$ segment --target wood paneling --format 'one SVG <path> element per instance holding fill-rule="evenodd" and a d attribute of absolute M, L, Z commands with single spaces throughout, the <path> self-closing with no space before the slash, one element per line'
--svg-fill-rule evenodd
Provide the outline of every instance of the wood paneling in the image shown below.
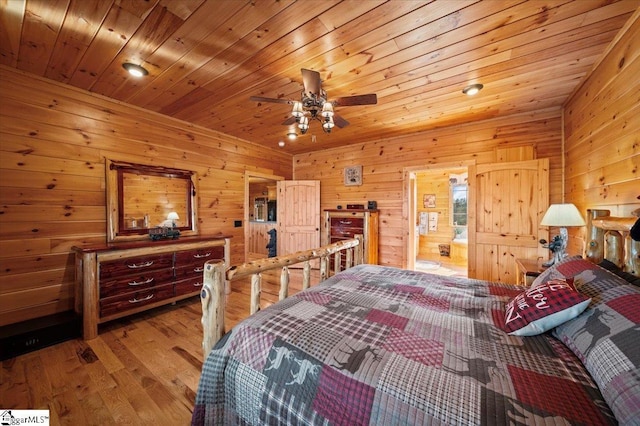
<path fill-rule="evenodd" d="M 234 227 L 234 220 L 244 219 L 244 170 L 292 177 L 292 161 L 288 154 L 278 152 L 184 122 L 146 111 L 0 66 L 0 88 L 3 98 L 0 108 L 0 242 L 0 326 L 70 309 L 74 302 L 74 270 L 71 260 L 71 246 L 106 242 L 105 157 L 138 163 L 194 170 L 198 174 L 199 228 L 201 235 L 211 235 L 220 232 L 232 236 L 232 264 L 244 261 L 244 229 Z"/>
<path fill-rule="evenodd" d="M 625 28 L 620 32 L 598 65 L 567 103 L 564 116 L 566 177 L 564 185 L 566 202 L 573 202 L 585 216 L 587 209 L 610 209 L 612 216 L 624 216 L 640 206 L 640 178 L 638 174 L 640 170 L 640 78 L 640 12 L 636 12 Z M 575 252 L 583 252 L 586 240 L 586 228 L 570 228 L 569 248 Z"/>
<path fill-rule="evenodd" d="M 2 0 L 0 10 L 0 63 L 179 119 L 294 154 L 408 134 L 498 117 L 562 106 L 638 6 L 638 0 L 511 0 L 495 1 L 461 0 L 416 1 L 402 0 L 207 0 L 124 1 L 120 0 Z M 296 126 L 282 126 L 291 109 L 288 105 L 249 101 L 250 96 L 299 100 L 302 87 L 301 68 L 319 71 L 329 100 L 357 94 L 378 93 L 378 105 L 339 107 L 335 111 L 351 123 L 327 136 L 314 119 L 307 134 L 279 149 L 277 142 Z M 122 66 L 125 61 L 143 65 L 150 72 L 144 79 L 129 78 Z M 468 98 L 460 93 L 465 86 L 479 82 L 486 86 L 479 96 Z"/>
<path fill-rule="evenodd" d="M 560 202 L 562 183 L 562 150 L 561 111 L 557 109 L 548 109 L 529 114 L 522 114 L 475 123 L 416 133 L 410 136 L 373 140 L 347 147 L 297 155 L 294 158 L 294 179 L 317 179 L 321 181 L 321 201 L 323 210 L 352 203 L 366 204 L 368 200 L 376 200 L 380 211 L 380 239 L 379 264 L 404 267 L 406 260 L 407 235 L 404 230 L 408 225 L 403 185 L 404 168 L 436 165 L 440 163 L 450 165 L 456 162 L 475 160 L 477 164 L 497 162 L 497 149 L 529 147 L 536 153 L 537 158 L 549 158 L 550 170 L 550 202 Z M 363 164 L 363 184 L 359 186 L 343 186 L 343 167 Z"/>

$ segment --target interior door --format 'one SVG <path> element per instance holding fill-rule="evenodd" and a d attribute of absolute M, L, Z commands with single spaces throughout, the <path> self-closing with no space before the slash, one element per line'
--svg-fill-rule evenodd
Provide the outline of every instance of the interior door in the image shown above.
<path fill-rule="evenodd" d="M 320 247 L 320 181 L 312 180 L 304 180 L 300 181 L 277 181 L 278 200 L 277 207 L 277 220 L 278 224 L 277 241 L 277 252 L 279 256 L 294 253 L 301 250 L 307 250 Z"/>
<path fill-rule="evenodd" d="M 541 220 L 548 207 L 549 201 L 549 159 L 534 160 L 475 165 L 469 167 L 469 200 L 475 207 L 469 209 L 468 225 L 469 229 L 469 277 L 479 279 L 509 283 L 516 283 L 515 258 L 535 258 L 547 255 L 547 250 L 538 242 L 542 238 L 548 239 L 548 230 L 540 225 Z"/>

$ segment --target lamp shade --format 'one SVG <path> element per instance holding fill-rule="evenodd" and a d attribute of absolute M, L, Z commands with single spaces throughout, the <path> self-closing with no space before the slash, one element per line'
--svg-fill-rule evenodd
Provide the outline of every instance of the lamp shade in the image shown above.
<path fill-rule="evenodd" d="M 293 105 L 292 116 L 296 117 L 297 118 L 301 117 L 305 114 L 304 113 L 301 102 L 297 102 L 296 100 Z"/>
<path fill-rule="evenodd" d="M 584 226 L 586 223 L 575 205 L 571 203 L 566 203 L 564 204 L 552 204 L 546 212 L 541 222 L 541 225 L 546 226 L 555 226 L 559 227 L 576 226 Z"/>
<path fill-rule="evenodd" d="M 179 215 L 174 211 L 175 212 L 170 212 L 167 217 L 168 220 L 177 220 L 179 219 Z"/>

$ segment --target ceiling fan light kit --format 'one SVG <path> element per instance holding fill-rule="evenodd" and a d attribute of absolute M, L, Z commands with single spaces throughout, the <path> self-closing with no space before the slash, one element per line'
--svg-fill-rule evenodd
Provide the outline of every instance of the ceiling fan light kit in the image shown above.
<path fill-rule="evenodd" d="M 304 116 L 300 117 L 299 118 L 298 126 L 301 131 L 302 134 L 305 134 L 307 131 L 309 127 L 309 122 L 308 117 Z"/>
<path fill-rule="evenodd" d="M 325 102 L 323 105 L 321 114 L 325 119 L 331 117 L 333 117 L 334 113 L 332 104 L 328 102 Z"/>
<path fill-rule="evenodd" d="M 284 103 L 292 105 L 291 117 L 283 122 L 284 125 L 291 125 L 297 123 L 301 133 L 304 134 L 308 131 L 311 120 L 316 119 L 322 123 L 322 128 L 325 133 L 330 133 L 335 126 L 343 128 L 350 124 L 349 122 L 335 113 L 333 108 L 336 106 L 368 105 L 377 104 L 377 94 L 358 95 L 343 97 L 329 101 L 326 92 L 321 87 L 321 83 L 320 74 L 316 71 L 305 69 L 301 69 L 304 89 L 302 92 L 300 101 L 288 100 L 280 98 L 268 98 L 252 96 L 249 100 L 260 102 Z M 292 140 L 291 135 L 296 133 L 291 132 L 286 135 Z"/>
<path fill-rule="evenodd" d="M 330 133 L 335 124 L 332 117 L 327 117 L 329 118 L 326 118 L 322 125 L 324 133 Z"/>

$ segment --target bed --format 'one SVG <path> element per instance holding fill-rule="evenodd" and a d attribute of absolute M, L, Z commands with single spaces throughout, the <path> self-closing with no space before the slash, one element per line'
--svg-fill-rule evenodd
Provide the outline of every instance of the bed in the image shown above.
<path fill-rule="evenodd" d="M 251 316 L 223 335 L 224 326 L 218 321 L 223 315 L 225 281 L 253 270 L 252 285 L 259 296 L 260 272 L 268 267 L 264 264 L 224 270 L 219 264 L 205 264 L 205 287 L 203 291 L 204 363 L 192 419 L 192 424 L 335 424 L 339 425 L 474 424 L 498 425 L 503 424 L 640 424 L 640 290 L 638 286 L 639 244 L 628 236 L 636 218 L 612 218 L 600 210 L 589 212 L 587 258 L 570 257 L 543 272 L 529 288 L 463 278 L 441 276 L 383 266 L 359 264 L 358 239 L 343 247 L 330 246 L 288 258 L 271 260 L 271 267 L 283 268 L 281 301 L 261 311 L 253 304 Z M 287 267 L 300 260 L 307 271 L 314 259 L 320 259 L 320 270 L 328 279 L 291 297 L 286 298 Z M 337 270 L 343 264 L 351 267 L 329 277 L 327 257 L 334 257 Z M 339 258 L 346 250 L 347 262 Z"/>

